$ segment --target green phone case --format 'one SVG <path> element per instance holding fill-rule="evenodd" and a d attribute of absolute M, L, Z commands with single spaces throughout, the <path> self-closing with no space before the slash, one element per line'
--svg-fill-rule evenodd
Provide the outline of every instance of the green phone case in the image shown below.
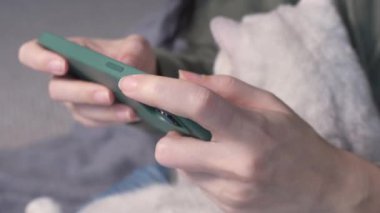
<path fill-rule="evenodd" d="M 143 72 L 125 64 L 69 41 L 62 37 L 49 33 L 43 33 L 38 39 L 39 44 L 45 48 L 57 53 L 66 58 L 69 64 L 69 74 L 81 79 L 101 84 L 112 90 L 118 102 L 126 104 L 132 107 L 144 121 L 156 128 L 164 132 L 172 131 L 176 131 L 182 134 L 208 141 L 211 139 L 211 133 L 196 123 L 186 118 L 174 115 L 168 112 L 135 101 L 124 96 L 118 87 L 118 83 L 121 78 L 128 75 L 139 74 L 144 74 Z"/>

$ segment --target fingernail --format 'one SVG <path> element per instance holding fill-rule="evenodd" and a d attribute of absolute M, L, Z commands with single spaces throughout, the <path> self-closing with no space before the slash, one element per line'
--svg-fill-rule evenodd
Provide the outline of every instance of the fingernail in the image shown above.
<path fill-rule="evenodd" d="M 48 67 L 49 71 L 53 73 L 53 74 L 60 75 L 64 74 L 65 70 L 64 69 L 64 63 L 62 61 L 58 60 L 53 60 L 48 63 Z"/>
<path fill-rule="evenodd" d="M 129 122 L 136 122 L 141 120 L 139 116 L 138 118 L 138 115 L 133 111 L 129 111 L 128 116 L 129 116 L 128 120 L 129 118 Z"/>
<path fill-rule="evenodd" d="M 196 80 L 200 79 L 203 75 L 199 75 L 199 74 L 183 70 L 179 70 L 179 77 L 180 79 L 189 80 Z"/>
<path fill-rule="evenodd" d="M 140 119 L 135 113 L 135 112 L 130 109 L 123 107 L 125 106 L 121 106 L 117 108 L 116 112 L 116 116 L 122 121 L 126 121 L 126 120 L 130 122 L 135 122 L 140 120 Z"/>
<path fill-rule="evenodd" d="M 116 111 L 116 115 L 119 119 L 124 121 L 125 120 L 129 120 L 131 116 L 130 115 L 130 109 L 128 109 L 126 108 L 121 106 L 117 108 Z"/>
<path fill-rule="evenodd" d="M 129 93 L 133 92 L 136 88 L 138 84 L 137 75 L 132 75 L 122 78 L 119 82 L 119 88 L 125 93 Z"/>
<path fill-rule="evenodd" d="M 99 103 L 103 103 L 106 104 L 110 102 L 110 100 L 109 93 L 105 91 L 98 91 L 94 93 L 94 97 L 95 101 Z"/>

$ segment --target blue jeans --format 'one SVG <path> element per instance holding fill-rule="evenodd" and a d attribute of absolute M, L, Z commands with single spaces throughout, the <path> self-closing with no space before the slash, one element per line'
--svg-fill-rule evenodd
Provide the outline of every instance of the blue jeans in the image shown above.
<path fill-rule="evenodd" d="M 150 185 L 157 184 L 168 184 L 170 181 L 170 170 L 167 168 L 157 164 L 156 165 L 152 165 L 137 169 L 133 173 L 114 185 L 109 189 L 95 198 L 95 200 L 106 197 L 112 195 L 118 194 L 143 188 Z"/>

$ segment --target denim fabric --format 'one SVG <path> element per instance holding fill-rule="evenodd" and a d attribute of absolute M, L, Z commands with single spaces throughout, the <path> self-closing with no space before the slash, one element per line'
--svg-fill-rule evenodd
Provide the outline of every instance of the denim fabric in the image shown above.
<path fill-rule="evenodd" d="M 170 171 L 168 168 L 155 164 L 157 165 L 152 165 L 137 169 L 130 175 L 126 177 L 118 183 L 117 183 L 108 190 L 96 197 L 95 200 L 108 196 L 122 193 L 139 189 L 154 184 L 168 184 L 170 181 Z"/>

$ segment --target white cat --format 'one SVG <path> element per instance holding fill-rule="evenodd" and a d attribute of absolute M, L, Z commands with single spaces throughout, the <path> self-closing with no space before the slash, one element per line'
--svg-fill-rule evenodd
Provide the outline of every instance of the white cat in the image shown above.
<path fill-rule="evenodd" d="M 275 94 L 292 108 L 303 118 L 308 122 L 328 141 L 338 147 L 350 150 L 370 160 L 380 162 L 380 123 L 378 114 L 371 98 L 368 84 L 348 39 L 345 29 L 331 1 L 327 0 L 303 0 L 297 7 L 289 6 L 282 6 L 270 13 L 245 16 L 241 24 L 226 18 L 215 18 L 211 25 L 213 34 L 221 49 L 215 64 L 215 73 L 232 75 L 258 87 L 265 89 Z M 80 213 L 129 212 L 181 213 L 192 212 L 199 212 L 212 213 L 221 212 L 207 198 L 200 190 L 188 183 L 179 182 L 172 185 L 156 185 L 147 187 L 138 191 L 116 195 L 96 201 L 83 209 Z M 28 209 L 27 213 L 57 213 L 53 211 L 32 210 Z"/>

